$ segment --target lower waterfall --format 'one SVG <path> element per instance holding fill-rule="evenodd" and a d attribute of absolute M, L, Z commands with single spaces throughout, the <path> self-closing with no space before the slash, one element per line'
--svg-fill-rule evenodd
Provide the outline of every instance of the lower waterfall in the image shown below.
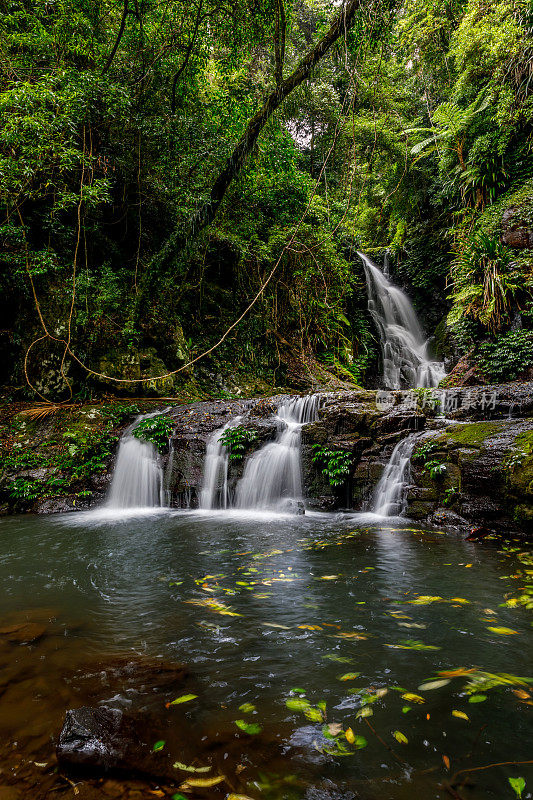
<path fill-rule="evenodd" d="M 410 434 L 396 444 L 390 458 L 374 491 L 371 507 L 371 511 L 381 516 L 397 516 L 404 512 L 406 507 L 406 485 L 409 479 L 411 456 L 419 434 Z"/>
<path fill-rule="evenodd" d="M 275 417 L 278 427 L 276 437 L 250 456 L 245 465 L 243 475 L 236 487 L 234 501 L 228 486 L 228 475 L 229 453 L 220 440 L 227 428 L 238 425 L 242 418 L 235 418 L 213 433 L 207 445 L 202 484 L 199 500 L 199 509 L 206 510 L 235 508 L 244 510 L 303 511 L 303 496 L 300 457 L 301 453 L 301 430 L 304 425 L 315 420 L 320 403 L 320 394 L 290 398 L 280 404 Z"/>
<path fill-rule="evenodd" d="M 134 437 L 132 433 L 136 426 L 141 420 L 154 415 L 149 414 L 138 417 L 132 425 L 127 428 L 120 441 L 115 467 L 106 505 L 109 509 L 155 508 L 164 506 L 163 495 L 163 473 L 160 465 L 156 448 L 152 443 Z"/>
<path fill-rule="evenodd" d="M 202 484 L 199 500 L 199 506 L 200 510 L 225 509 L 230 505 L 230 499 L 228 487 L 228 476 L 229 454 L 226 447 L 220 441 L 226 430 L 239 424 L 241 419 L 240 415 L 229 422 L 221 428 L 215 431 L 209 440 L 207 445 Z"/>
<path fill-rule="evenodd" d="M 299 501 L 303 501 L 302 483 L 300 459 L 301 431 L 303 425 L 316 419 L 320 399 L 320 395 L 311 395 L 290 400 L 280 405 L 277 411 L 278 432 L 274 441 L 268 443 L 250 457 L 246 464 L 242 478 L 237 486 L 235 505 L 241 509 L 277 510 L 289 510 Z"/>

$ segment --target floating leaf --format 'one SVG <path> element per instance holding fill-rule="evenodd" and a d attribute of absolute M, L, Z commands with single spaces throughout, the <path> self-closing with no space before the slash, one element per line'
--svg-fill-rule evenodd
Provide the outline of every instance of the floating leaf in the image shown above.
<path fill-rule="evenodd" d="M 290 690 L 290 691 L 296 694 L 303 695 L 305 695 L 306 691 L 305 689 L 299 687 L 295 687 Z"/>
<path fill-rule="evenodd" d="M 354 746 L 358 749 L 361 749 L 367 746 L 367 741 L 365 737 L 357 735 L 355 735 L 352 729 L 348 728 L 345 732 L 345 736 L 348 742 Z"/>
<path fill-rule="evenodd" d="M 509 783 L 515 792 L 517 797 L 520 799 L 522 797 L 522 793 L 525 788 L 526 784 L 524 777 L 518 777 L 516 778 L 508 778 Z"/>
<path fill-rule="evenodd" d="M 443 601 L 443 598 L 439 596 L 424 596 L 422 595 L 415 599 L 407 601 L 408 603 L 417 605 L 421 605 L 430 604 L 436 602 Z"/>
<path fill-rule="evenodd" d="M 455 717 L 469 721 L 469 718 L 467 714 L 461 711 L 457 710 L 452 710 L 452 715 Z"/>
<path fill-rule="evenodd" d="M 373 709 L 369 706 L 364 706 L 358 710 L 356 714 L 357 719 L 358 718 L 363 718 L 368 717 L 373 715 Z"/>
<path fill-rule="evenodd" d="M 420 695 L 408 692 L 404 692 L 406 693 L 402 694 L 402 698 L 410 702 L 420 703 L 420 704 L 425 702 L 425 699 L 422 697 Z"/>
<path fill-rule="evenodd" d="M 442 758 L 444 764 L 447 770 L 451 769 L 450 768 L 450 760 L 448 756 L 447 755 L 443 755 Z"/>
<path fill-rule="evenodd" d="M 496 634 L 501 635 L 512 635 L 520 633 L 515 630 L 505 627 L 492 626 L 488 626 L 488 630 Z"/>
<path fill-rule="evenodd" d="M 409 712 L 411 709 L 411 707 L 407 705 L 404 705 L 401 710 L 404 714 Z"/>
<path fill-rule="evenodd" d="M 158 740 L 153 746 L 152 752 L 158 752 L 162 750 L 164 748 L 165 744 L 165 740 Z"/>
<path fill-rule="evenodd" d="M 450 679 L 442 679 L 428 682 L 424 683 L 419 686 L 419 690 L 424 691 L 436 689 L 440 688 L 450 683 Z"/>
<path fill-rule="evenodd" d="M 335 654 L 327 654 L 323 656 L 322 657 L 322 658 L 341 663 L 350 663 L 354 660 L 352 659 L 347 657 L 339 656 Z"/>
<path fill-rule="evenodd" d="M 407 738 L 401 731 L 397 730 L 393 732 L 393 734 L 394 738 L 400 743 L 405 744 L 409 743 Z"/>
<path fill-rule="evenodd" d="M 316 708 L 310 707 L 304 711 L 305 717 L 311 721 L 316 722 L 323 722 L 323 715 L 320 710 Z"/>
<path fill-rule="evenodd" d="M 174 795 L 173 793 L 171 800 L 189 800 L 184 795 L 179 793 L 175 793 Z"/>
<path fill-rule="evenodd" d="M 227 796 L 226 800 L 254 800 L 248 796 L 240 794 L 236 794 L 232 793 Z"/>
<path fill-rule="evenodd" d="M 310 707 L 310 703 L 307 699 L 301 698 L 290 698 L 285 703 L 287 708 L 292 711 L 304 711 Z"/>
<path fill-rule="evenodd" d="M 337 575 L 325 575 L 327 576 L 322 576 L 317 579 L 321 580 L 335 580 L 341 576 Z"/>
<path fill-rule="evenodd" d="M 255 735 L 261 733 L 262 727 L 257 723 L 249 723 L 244 720 L 235 720 L 236 726 L 246 733 L 250 735 Z"/>
<path fill-rule="evenodd" d="M 485 702 L 483 701 L 487 700 L 487 695 L 483 694 L 474 694 L 469 698 L 468 702 L 473 704 L 478 703 Z"/>
<path fill-rule="evenodd" d="M 339 681 L 346 681 L 353 680 L 360 676 L 361 672 L 350 672 L 338 677 Z"/>
<path fill-rule="evenodd" d="M 247 702 L 245 703 L 244 703 L 239 706 L 239 710 L 244 713 L 251 713 L 256 710 L 256 707 L 251 703 Z"/>
<path fill-rule="evenodd" d="M 219 784 L 225 780 L 225 776 L 214 776 L 216 777 L 202 779 L 198 778 L 192 778 L 188 779 L 186 783 L 182 784 L 179 788 L 183 790 L 186 790 L 190 787 L 207 788 Z"/>
<path fill-rule="evenodd" d="M 197 698 L 198 696 L 194 694 L 185 694 L 166 704 L 167 708 L 174 705 L 178 705 L 184 703 L 189 702 L 192 700 Z"/>
<path fill-rule="evenodd" d="M 173 768 L 188 772 L 197 773 L 202 773 L 210 771 L 212 767 L 210 766 L 196 767 L 184 764 L 180 762 L 176 762 L 173 764 Z"/>
<path fill-rule="evenodd" d="M 345 736 L 347 740 L 352 745 L 355 741 L 355 735 L 352 729 L 349 727 L 345 732 Z"/>

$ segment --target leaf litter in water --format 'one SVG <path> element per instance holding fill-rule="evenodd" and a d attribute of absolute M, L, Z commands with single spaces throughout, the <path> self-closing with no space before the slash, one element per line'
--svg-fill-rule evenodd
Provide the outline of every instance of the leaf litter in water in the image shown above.
<path fill-rule="evenodd" d="M 338 680 L 342 681 L 346 681 L 353 680 L 359 677 L 361 673 L 359 672 L 349 672 L 351 673 L 346 673 L 340 676 L 338 676 Z"/>
<path fill-rule="evenodd" d="M 239 710 L 244 713 L 251 713 L 255 711 L 257 707 L 251 703 L 247 702 L 245 703 L 244 703 L 239 706 Z"/>
<path fill-rule="evenodd" d="M 392 734 L 396 740 L 400 743 L 404 744 L 408 744 L 408 739 L 401 731 L 397 730 Z"/>
<path fill-rule="evenodd" d="M 192 694 L 186 694 L 177 698 L 170 702 L 165 704 L 166 708 L 177 705 L 192 701 L 198 697 L 198 695 Z"/>
<path fill-rule="evenodd" d="M 152 752 L 158 752 L 162 750 L 164 748 L 165 744 L 165 740 L 159 740 L 153 745 Z"/>
<path fill-rule="evenodd" d="M 461 711 L 457 710 L 452 710 L 452 716 L 469 721 L 469 718 L 467 714 Z"/>
<path fill-rule="evenodd" d="M 180 762 L 176 762 L 173 764 L 173 768 L 188 772 L 195 773 L 202 773 L 210 771 L 212 767 L 211 766 L 195 767 L 191 765 L 186 765 Z"/>
<path fill-rule="evenodd" d="M 519 633 L 518 631 L 506 627 L 496 626 L 488 626 L 488 630 L 496 634 L 501 635 L 514 635 Z"/>
<path fill-rule="evenodd" d="M 262 727 L 257 723 L 249 723 L 244 720 L 238 719 L 240 720 L 235 720 L 235 725 L 240 729 L 246 733 L 250 735 L 257 735 L 262 731 Z"/>
<path fill-rule="evenodd" d="M 190 778 L 183 784 L 179 788 L 185 791 L 189 789 L 190 787 L 207 788 L 217 785 L 225 780 L 225 776 L 220 775 L 210 778 Z"/>
<path fill-rule="evenodd" d="M 522 793 L 526 786 L 526 782 L 524 778 L 520 777 L 514 778 L 510 777 L 508 780 L 510 785 L 515 792 L 518 799 L 522 798 Z"/>
<path fill-rule="evenodd" d="M 448 678 L 443 679 L 431 681 L 422 684 L 417 688 L 421 691 L 424 691 L 437 689 L 442 687 L 450 683 L 450 679 Z"/>

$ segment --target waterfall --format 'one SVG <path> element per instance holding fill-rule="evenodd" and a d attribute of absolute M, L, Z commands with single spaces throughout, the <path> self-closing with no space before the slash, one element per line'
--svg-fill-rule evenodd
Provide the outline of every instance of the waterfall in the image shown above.
<path fill-rule="evenodd" d="M 381 516 L 396 516 L 404 512 L 406 507 L 406 485 L 409 479 L 411 457 L 418 434 L 410 434 L 396 444 L 382 475 L 374 491 L 371 510 Z"/>
<path fill-rule="evenodd" d="M 427 388 L 436 387 L 445 376 L 444 364 L 431 359 L 427 343 L 411 302 L 404 292 L 392 284 L 379 268 L 363 253 L 357 252 L 364 264 L 368 291 L 368 307 L 380 334 L 383 359 L 383 379 L 385 387 L 390 389 L 411 388 Z"/>
<path fill-rule="evenodd" d="M 277 410 L 278 431 L 275 440 L 268 443 L 250 457 L 246 464 L 243 475 L 236 489 L 236 507 L 242 509 L 276 510 L 281 511 L 286 510 L 303 499 L 300 458 L 301 430 L 304 425 L 315 420 L 320 402 L 319 394 L 292 399 L 281 404 Z"/>
<path fill-rule="evenodd" d="M 155 413 L 139 416 L 132 425 L 127 428 L 120 441 L 118 453 L 106 507 L 113 510 L 139 508 L 151 508 L 163 506 L 163 475 L 155 446 L 150 442 L 138 439 L 132 435 L 133 430 L 140 421 L 160 413 Z"/>
<path fill-rule="evenodd" d="M 223 446 L 220 440 L 226 430 L 239 424 L 241 417 L 236 417 L 214 432 L 207 444 L 201 493 L 199 499 L 199 508 L 203 510 L 211 510 L 216 508 L 227 509 L 230 503 L 228 487 L 228 474 L 229 456 L 227 448 Z"/>

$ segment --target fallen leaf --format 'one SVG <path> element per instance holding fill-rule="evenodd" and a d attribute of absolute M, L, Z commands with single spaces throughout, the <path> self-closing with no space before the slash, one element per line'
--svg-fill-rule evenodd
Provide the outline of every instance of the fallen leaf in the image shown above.
<path fill-rule="evenodd" d="M 198 779 L 192 778 L 188 779 L 186 783 L 182 784 L 179 788 L 183 790 L 187 790 L 190 787 L 207 788 L 219 784 L 225 780 L 225 776 L 215 776 L 215 777 L 203 779 L 197 778 Z"/>
<path fill-rule="evenodd" d="M 244 703 L 239 706 L 239 710 L 244 713 L 251 713 L 256 710 L 256 707 L 251 703 L 247 702 L 245 703 Z"/>
<path fill-rule="evenodd" d="M 403 694 L 402 693 L 402 698 L 410 702 L 420 703 L 420 704 L 425 702 L 425 699 L 419 695 L 413 693 L 407 692 Z"/>
<path fill-rule="evenodd" d="M 331 723 L 327 725 L 327 728 L 330 734 L 334 737 L 338 735 L 338 734 L 342 732 L 342 725 L 339 723 Z"/>
<path fill-rule="evenodd" d="M 452 715 L 455 717 L 469 721 L 469 718 L 467 714 L 461 711 L 457 710 L 452 710 Z"/>
<path fill-rule="evenodd" d="M 368 717 L 373 715 L 373 709 L 369 706 L 364 706 L 358 710 L 356 714 L 357 719 L 358 718 L 363 718 Z"/>
<path fill-rule="evenodd" d="M 424 683 L 419 686 L 419 690 L 424 691 L 436 689 L 440 688 L 446 685 L 451 681 L 447 677 L 446 679 L 442 679 L 428 682 Z"/>
<path fill-rule="evenodd" d="M 394 738 L 400 743 L 405 744 L 409 743 L 407 738 L 403 733 L 398 730 L 397 730 L 393 732 L 393 734 Z"/>
<path fill-rule="evenodd" d="M 361 672 L 350 672 L 338 677 L 339 681 L 346 681 L 353 680 L 360 676 Z"/>
<path fill-rule="evenodd" d="M 508 628 L 504 627 L 500 627 L 488 626 L 488 630 L 499 635 L 512 635 L 520 633 L 515 630 Z"/>
<path fill-rule="evenodd" d="M 531 698 L 531 694 L 524 690 L 520 689 L 512 689 L 513 694 L 514 694 L 521 699 L 524 700 Z"/>
<path fill-rule="evenodd" d="M 198 696 L 194 694 L 185 694 L 168 703 L 165 704 L 168 709 L 171 706 L 180 704 L 185 703 L 197 698 Z"/>
<path fill-rule="evenodd" d="M 153 746 L 152 752 L 157 752 L 161 751 L 164 747 L 165 743 L 165 740 L 158 740 Z"/>
<path fill-rule="evenodd" d="M 211 770 L 211 766 L 196 767 L 187 765 L 178 761 L 173 764 L 173 768 L 188 772 L 197 773 L 202 773 L 207 772 Z"/>
<path fill-rule="evenodd" d="M 509 783 L 515 792 L 516 796 L 520 799 L 522 796 L 522 792 L 526 785 L 525 779 L 522 777 L 518 777 L 516 778 L 508 778 Z"/>
<path fill-rule="evenodd" d="M 481 694 L 474 694 L 469 698 L 468 702 L 472 704 L 483 702 L 487 699 L 487 695 Z"/>
<path fill-rule="evenodd" d="M 249 723 L 244 720 L 234 720 L 237 727 L 246 733 L 250 735 L 254 735 L 258 734 L 262 731 L 262 727 L 257 723 Z"/>
<path fill-rule="evenodd" d="M 442 759 L 444 764 L 447 770 L 451 769 L 450 768 L 450 760 L 448 756 L 444 755 L 443 754 Z"/>

